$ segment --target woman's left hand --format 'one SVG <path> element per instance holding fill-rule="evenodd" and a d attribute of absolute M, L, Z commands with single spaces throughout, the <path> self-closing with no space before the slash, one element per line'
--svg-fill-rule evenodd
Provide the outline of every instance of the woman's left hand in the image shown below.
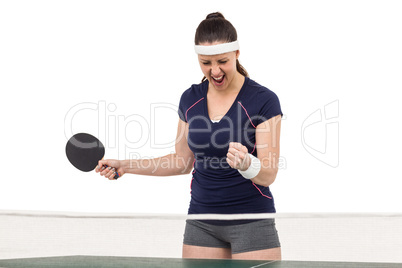
<path fill-rule="evenodd" d="M 235 169 L 240 169 L 238 170 L 244 171 L 248 169 L 251 163 L 251 160 L 249 155 L 248 154 L 248 149 L 240 143 L 236 142 L 230 142 L 226 160 L 231 167 Z"/>

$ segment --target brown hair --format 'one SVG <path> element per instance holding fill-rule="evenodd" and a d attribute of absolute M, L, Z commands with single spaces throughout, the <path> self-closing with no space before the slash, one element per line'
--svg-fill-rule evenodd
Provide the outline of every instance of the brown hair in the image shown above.
<path fill-rule="evenodd" d="M 237 40 L 237 34 L 236 30 L 232 24 L 227 20 L 224 17 L 220 12 L 215 12 L 207 15 L 206 19 L 203 20 L 199 25 L 196 30 L 195 39 L 195 46 L 205 42 L 209 43 L 216 42 L 233 42 Z M 248 73 L 238 60 L 236 60 L 236 68 L 239 73 L 243 75 L 249 77 Z M 201 82 L 205 81 L 207 77 L 204 76 Z"/>

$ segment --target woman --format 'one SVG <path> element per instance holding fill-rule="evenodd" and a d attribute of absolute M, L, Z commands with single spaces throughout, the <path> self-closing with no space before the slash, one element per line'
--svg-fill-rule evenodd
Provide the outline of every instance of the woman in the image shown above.
<path fill-rule="evenodd" d="M 280 125 L 282 114 L 278 98 L 273 92 L 250 79 L 246 71 L 240 64 L 238 60 L 240 52 L 235 27 L 220 13 L 211 13 L 198 26 L 195 36 L 195 48 L 204 77 L 201 84 L 193 85 L 182 94 L 179 106 L 179 121 L 175 149 L 175 153 L 154 160 L 100 160 L 99 166 L 106 165 L 114 169 L 96 169 L 100 174 L 112 180 L 116 171 L 122 176 L 127 173 L 144 175 L 165 176 L 192 173 L 191 190 L 191 200 L 188 214 L 216 214 L 275 213 L 275 207 L 269 187 L 275 180 L 278 169 Z M 276 260 L 281 258 L 281 248 L 273 219 L 249 221 L 205 221 L 187 220 L 182 253 L 184 258 L 219 258 Z M 165 163 L 171 161 L 172 165 L 155 166 L 155 163 Z"/>

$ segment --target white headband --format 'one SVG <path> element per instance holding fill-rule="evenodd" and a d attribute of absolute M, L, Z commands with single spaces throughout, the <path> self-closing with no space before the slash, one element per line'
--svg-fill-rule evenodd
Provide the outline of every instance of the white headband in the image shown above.
<path fill-rule="evenodd" d="M 199 45 L 195 45 L 195 51 L 197 54 L 204 55 L 216 55 L 239 50 L 239 43 L 236 39 L 236 41 L 228 43 L 226 43 L 215 45 L 205 46 Z"/>

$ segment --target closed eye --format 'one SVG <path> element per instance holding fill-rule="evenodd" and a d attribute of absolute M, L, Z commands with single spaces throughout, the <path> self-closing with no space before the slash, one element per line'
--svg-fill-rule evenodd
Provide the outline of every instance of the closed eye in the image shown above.
<path fill-rule="evenodd" d="M 229 61 L 226 60 L 222 61 L 218 61 L 219 64 L 224 64 L 228 62 Z M 202 62 L 203 65 L 209 65 L 212 63 L 210 62 Z"/>

